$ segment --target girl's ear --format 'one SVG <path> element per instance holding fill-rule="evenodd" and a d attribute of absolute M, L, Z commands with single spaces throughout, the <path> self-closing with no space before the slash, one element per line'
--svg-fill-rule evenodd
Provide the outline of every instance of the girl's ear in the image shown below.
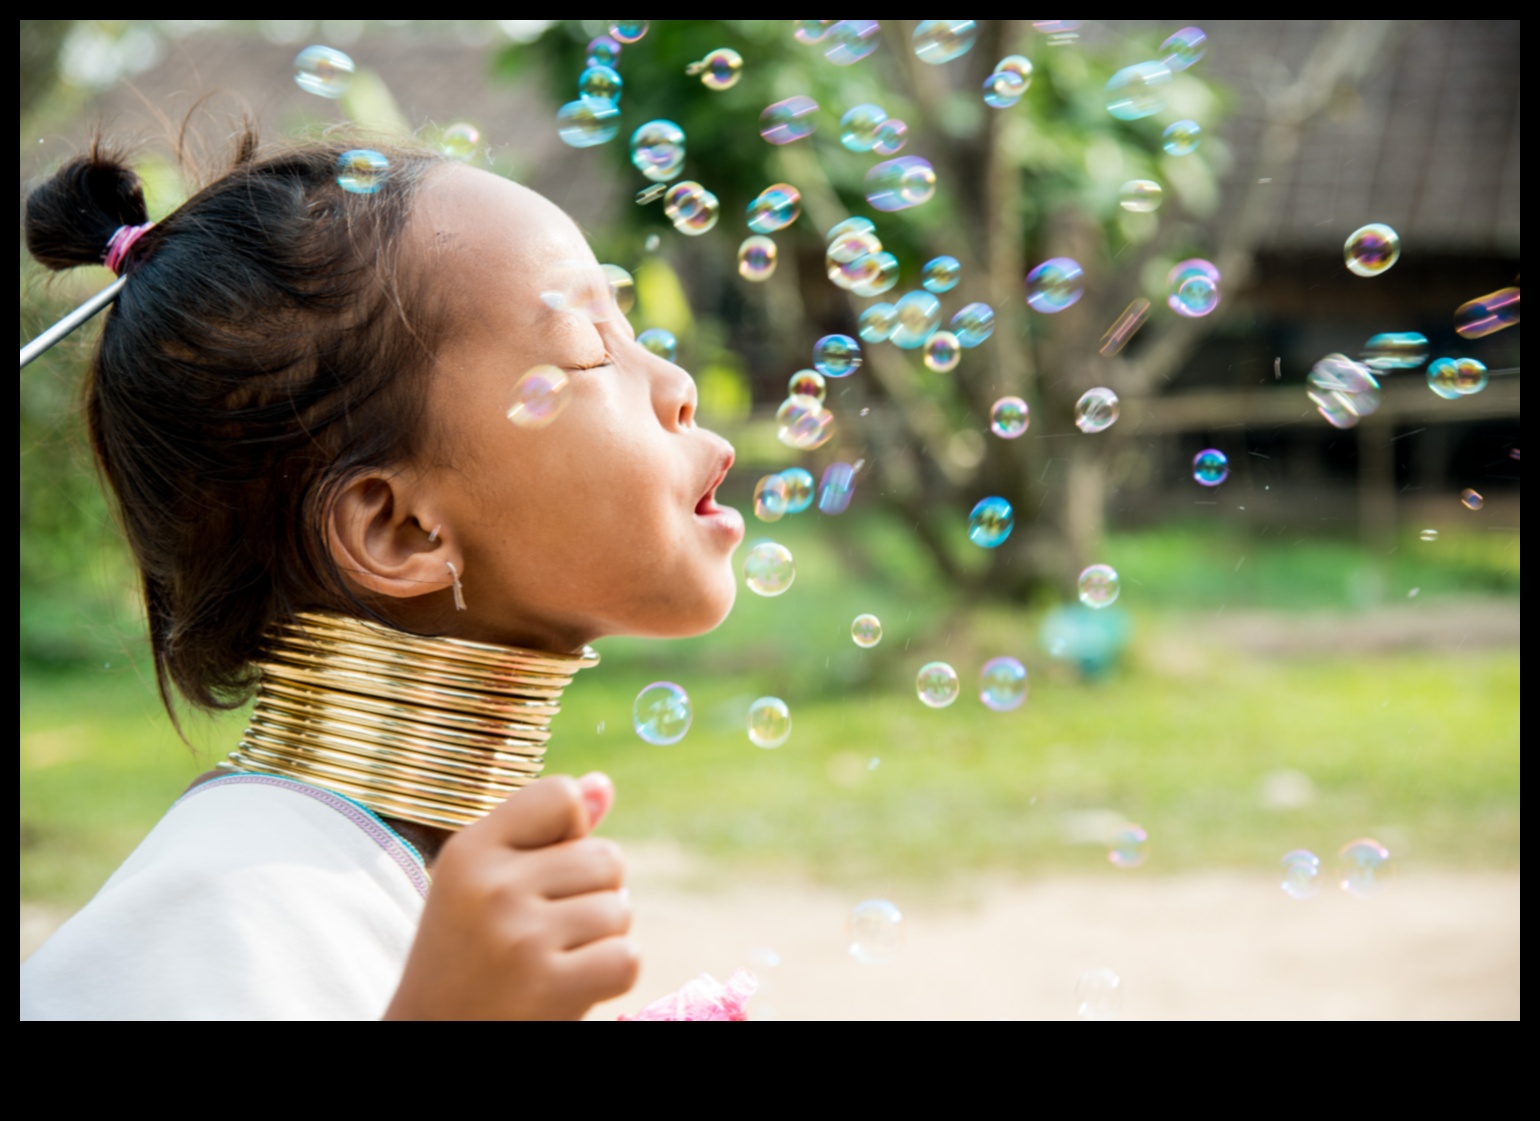
<path fill-rule="evenodd" d="M 451 588 L 455 571 L 463 570 L 463 560 L 447 527 L 424 524 L 432 519 L 414 508 L 412 479 L 409 473 L 366 473 L 353 478 L 337 493 L 326 515 L 327 539 L 332 558 L 345 577 L 364 591 L 403 600 Z"/>

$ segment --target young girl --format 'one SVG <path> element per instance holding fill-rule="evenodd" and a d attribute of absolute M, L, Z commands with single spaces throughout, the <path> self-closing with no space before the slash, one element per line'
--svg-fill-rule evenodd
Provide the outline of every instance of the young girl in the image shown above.
<path fill-rule="evenodd" d="M 382 150 L 389 166 L 370 193 L 338 185 L 345 144 L 322 143 L 265 155 L 246 137 L 233 170 L 151 227 L 136 176 L 101 147 L 67 165 L 28 199 L 26 233 L 33 256 L 53 269 L 105 262 L 127 279 L 103 325 L 86 395 L 91 440 L 140 570 L 161 696 L 219 708 L 258 698 L 251 724 L 227 767 L 195 783 L 90 904 L 21 967 L 23 1017 L 572 1018 L 631 987 L 637 970 L 619 848 L 590 834 L 613 796 L 603 775 L 533 781 L 562 684 L 595 660 L 584 644 L 604 634 L 691 635 L 717 625 L 735 598 L 731 556 L 743 533 L 742 517 L 714 501 L 734 454 L 726 442 L 695 424 L 696 390 L 687 372 L 638 345 L 582 235 L 557 205 L 505 179 L 412 150 Z M 550 388 L 545 427 L 517 423 L 516 385 L 532 367 Z"/>

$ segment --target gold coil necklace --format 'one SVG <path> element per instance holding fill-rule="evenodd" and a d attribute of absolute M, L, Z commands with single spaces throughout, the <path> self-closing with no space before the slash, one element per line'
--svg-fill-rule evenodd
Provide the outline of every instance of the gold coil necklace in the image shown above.
<path fill-rule="evenodd" d="M 341 793 L 384 815 L 453 830 L 476 821 L 542 772 L 551 719 L 559 712 L 561 694 L 578 671 L 598 664 L 598 654 L 586 646 L 580 655 L 563 655 L 456 639 L 416 636 L 338 614 L 305 613 L 271 628 L 264 643 L 255 708 L 239 746 L 221 768 L 282 776 Z"/>

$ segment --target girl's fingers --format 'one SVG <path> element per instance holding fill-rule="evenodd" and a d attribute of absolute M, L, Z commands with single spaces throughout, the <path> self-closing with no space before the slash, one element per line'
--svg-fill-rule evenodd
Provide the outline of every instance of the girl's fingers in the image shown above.
<path fill-rule="evenodd" d="M 559 900 L 548 905 L 554 944 L 564 951 L 573 951 L 588 945 L 628 934 L 631 924 L 632 912 L 629 900 L 618 891 L 601 891 Z"/>
<path fill-rule="evenodd" d="M 527 862 L 528 882 L 533 890 L 551 901 L 593 892 L 618 890 L 624 883 L 624 861 L 620 847 L 605 839 L 589 837 L 549 847 L 536 853 L 522 853 L 520 859 Z"/>
<path fill-rule="evenodd" d="M 641 964 L 635 947 L 628 937 L 611 937 L 592 942 L 563 954 L 556 955 L 554 967 L 565 983 L 565 991 L 570 998 L 587 1006 L 622 995 L 634 987 Z"/>
<path fill-rule="evenodd" d="M 535 849 L 585 836 L 590 828 L 590 811 L 583 790 L 578 781 L 566 776 L 553 776 L 540 779 L 513 794 L 484 818 L 463 830 L 460 836 L 494 843 L 517 849 Z"/>

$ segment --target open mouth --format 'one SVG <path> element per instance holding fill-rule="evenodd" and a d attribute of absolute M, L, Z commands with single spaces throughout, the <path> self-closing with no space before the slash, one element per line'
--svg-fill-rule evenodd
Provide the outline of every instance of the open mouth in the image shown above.
<path fill-rule="evenodd" d="M 729 450 L 726 454 L 719 471 L 706 491 L 698 501 L 695 507 L 695 514 L 702 516 L 707 516 L 721 512 L 722 508 L 716 503 L 716 491 L 722 485 L 734 461 L 734 453 Z"/>

